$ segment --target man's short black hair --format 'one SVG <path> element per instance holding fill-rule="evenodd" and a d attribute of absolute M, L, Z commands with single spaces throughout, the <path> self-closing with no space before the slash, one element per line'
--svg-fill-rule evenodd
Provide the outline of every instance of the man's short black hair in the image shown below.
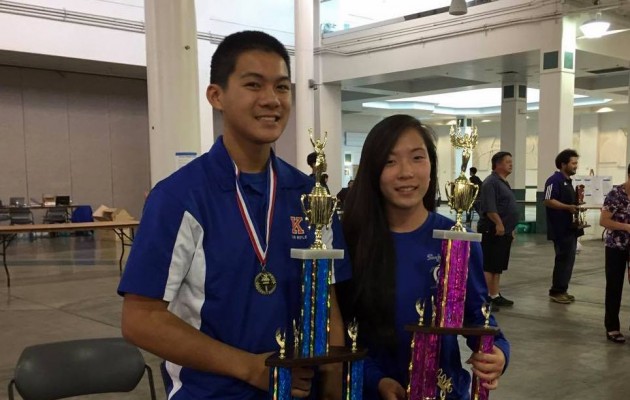
<path fill-rule="evenodd" d="M 503 151 L 499 151 L 492 156 L 491 160 L 492 170 L 495 170 L 497 164 L 502 161 L 504 157 L 508 156 L 512 156 L 510 152 Z"/>
<path fill-rule="evenodd" d="M 249 51 L 258 50 L 278 54 L 285 61 L 288 73 L 290 78 L 290 61 L 288 53 L 286 49 L 282 43 L 272 36 L 266 33 L 258 31 L 241 31 L 228 36 L 220 43 L 212 57 L 211 64 L 210 83 L 218 85 L 223 88 L 226 88 L 230 74 L 234 71 L 238 57 L 243 53 Z"/>
<path fill-rule="evenodd" d="M 579 158 L 579 155 L 576 150 L 570 149 L 565 149 L 558 154 L 555 159 L 555 165 L 557 169 L 561 169 L 562 165 L 563 164 L 567 164 L 569 163 L 571 158 L 574 157 Z"/>
<path fill-rule="evenodd" d="M 309 154 L 308 153 L 307 160 L 308 165 L 312 167 L 313 169 L 315 166 L 316 161 L 317 157 L 317 153 L 315 152 L 313 152 Z"/>
<path fill-rule="evenodd" d="M 477 171 L 477 168 L 475 167 L 470 167 L 469 171 L 471 175 L 476 175 Z"/>

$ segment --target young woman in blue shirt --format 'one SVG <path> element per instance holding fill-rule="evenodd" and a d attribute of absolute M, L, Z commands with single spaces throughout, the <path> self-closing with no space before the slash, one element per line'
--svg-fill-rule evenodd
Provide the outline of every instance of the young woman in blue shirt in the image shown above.
<path fill-rule="evenodd" d="M 416 299 L 429 299 L 436 294 L 436 268 L 440 265 L 441 241 L 431 237 L 433 229 L 450 229 L 455 222 L 434 212 L 437 178 L 437 157 L 435 144 L 429 129 L 412 116 L 394 115 L 378 123 L 366 138 L 356 179 L 344 205 L 343 227 L 353 267 L 353 278 L 339 289 L 343 315 L 349 319 L 356 317 L 360 325 L 359 333 L 363 345 L 369 349 L 369 356 L 365 364 L 364 399 L 405 399 L 409 376 L 411 334 L 404 330 L 404 325 L 416 323 L 418 319 L 415 308 Z M 472 243 L 465 307 L 465 325 L 481 325 L 485 322 L 481 309 L 487 295 L 487 289 L 483 274 L 481 251 L 479 243 Z M 471 376 L 462 366 L 456 335 L 441 337 L 440 367 L 453 381 L 453 390 L 446 398 L 462 400 L 469 398 Z M 474 374 L 481 378 L 485 387 L 495 389 L 509 358 L 509 344 L 502 334 L 497 334 L 492 354 L 483 354 L 474 352 L 468 361 Z M 467 338 L 470 349 L 476 349 L 478 338 Z M 491 317 L 491 325 L 497 324 Z"/>

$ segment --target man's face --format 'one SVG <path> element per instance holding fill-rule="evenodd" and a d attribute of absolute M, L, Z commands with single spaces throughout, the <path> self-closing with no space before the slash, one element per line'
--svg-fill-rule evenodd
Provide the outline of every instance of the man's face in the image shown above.
<path fill-rule="evenodd" d="M 568 163 L 564 164 L 564 163 L 560 166 L 562 166 L 562 171 L 568 176 L 572 176 L 576 174 L 578 166 L 578 157 L 571 157 Z"/>
<path fill-rule="evenodd" d="M 497 164 L 495 170 L 496 168 L 497 174 L 498 173 L 503 176 L 507 176 L 511 174 L 513 166 L 512 157 L 508 155 L 502 158 Z"/>
<path fill-rule="evenodd" d="M 207 97 L 214 108 L 222 111 L 224 121 L 225 135 L 230 136 L 235 140 L 259 145 L 273 143 L 279 138 L 286 126 L 291 109 L 291 84 L 287 67 L 282 57 L 275 53 L 256 50 L 252 50 L 243 53 L 238 57 L 234 70 L 229 77 L 225 89 L 213 84 L 208 88 Z"/>

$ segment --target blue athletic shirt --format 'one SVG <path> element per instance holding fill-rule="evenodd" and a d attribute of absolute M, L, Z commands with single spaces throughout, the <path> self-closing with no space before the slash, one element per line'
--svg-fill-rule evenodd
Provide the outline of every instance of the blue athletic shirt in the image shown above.
<path fill-rule="evenodd" d="M 261 353 L 279 350 L 274 336 L 277 328 L 285 328 L 290 334 L 292 321 L 300 315 L 301 261 L 290 258 L 290 248 L 308 248 L 314 239 L 314 233 L 307 228 L 300 202 L 300 195 L 311 191 L 313 180 L 271 153 L 271 162 L 277 174 L 277 188 L 268 254 L 267 269 L 277 279 L 277 289 L 270 295 L 260 295 L 254 287 L 254 278 L 261 268 L 249 238 L 237 204 L 234 166 L 220 137 L 211 150 L 185 166 L 155 186 L 148 197 L 141 222 L 118 289 L 119 294 L 131 293 L 168 302 L 168 309 L 186 322 L 209 336 L 234 347 L 253 353 Z M 169 399 L 266 399 L 268 394 L 242 381 L 232 378 L 185 368 L 167 361 L 166 367 L 172 381 L 167 390 Z M 258 204 L 266 195 L 252 196 L 253 191 L 260 190 L 260 179 L 254 175 L 241 179 L 249 209 L 265 209 Z M 330 248 L 346 249 L 339 222 L 335 217 L 332 229 L 323 235 Z M 333 280 L 338 281 L 349 279 L 351 270 L 347 257 L 335 263 Z M 252 211 L 252 218 L 261 222 L 260 211 Z"/>
<path fill-rule="evenodd" d="M 545 207 L 546 212 L 547 230 L 547 236 L 548 240 L 559 240 L 571 236 L 582 236 L 584 233 L 583 229 L 575 229 L 572 223 L 573 219 L 573 215 L 570 211 L 556 209 L 549 207 Z M 570 204 L 577 205 L 577 196 L 571 179 L 566 177 L 562 172 L 557 171 L 548 178 L 545 184 L 545 200 L 557 200 L 565 204 Z"/>
<path fill-rule="evenodd" d="M 389 352 L 377 343 L 368 343 L 369 355 L 365 367 L 364 399 L 380 399 L 378 392 L 378 382 L 385 377 L 393 378 L 406 389 L 409 381 L 409 364 L 411 357 L 411 333 L 405 330 L 403 326 L 418 323 L 418 315 L 415 308 L 416 301 L 421 298 L 428 302 L 432 296 L 437 299 L 436 271 L 441 259 L 441 240 L 433 238 L 433 229 L 448 230 L 455 224 L 452 220 L 438 214 L 431 212 L 423 225 L 414 231 L 406 233 L 391 233 L 394 241 L 397 259 L 396 270 L 396 306 L 395 324 L 397 347 L 395 354 Z M 467 286 L 464 320 L 464 326 L 481 326 L 486 321 L 481 312 L 481 307 L 486 300 L 487 288 L 483 272 L 482 254 L 480 244 L 472 241 Z M 469 372 L 462 367 L 460 352 L 456 335 L 445 335 L 441 337 L 440 366 L 446 375 L 452 378 L 453 392 L 446 396 L 448 400 L 468 400 L 470 396 L 471 377 Z M 505 353 L 506 365 L 509 359 L 510 346 L 503 334 L 499 333 L 495 338 L 495 345 Z M 477 349 L 477 338 L 471 337 L 466 340 L 470 349 Z M 426 307 L 425 321 L 430 321 L 431 315 L 430 307 Z M 490 325 L 497 326 L 495 319 L 491 316 Z"/>

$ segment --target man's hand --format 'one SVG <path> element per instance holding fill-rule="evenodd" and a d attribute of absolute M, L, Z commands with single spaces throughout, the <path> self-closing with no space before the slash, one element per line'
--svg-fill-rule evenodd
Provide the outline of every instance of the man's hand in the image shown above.
<path fill-rule="evenodd" d="M 578 206 L 569 204 L 567 204 L 567 211 L 571 212 L 572 214 L 576 214 L 579 210 Z"/>
<path fill-rule="evenodd" d="M 501 223 L 496 225 L 496 233 L 494 233 L 498 236 L 504 236 L 505 234 L 505 228 L 503 224 Z"/>
<path fill-rule="evenodd" d="M 274 353 L 272 352 L 254 355 L 251 371 L 248 381 L 247 382 L 253 386 L 264 391 L 269 391 L 269 377 L 270 371 L 269 367 L 265 366 L 265 360 Z M 291 395 L 294 397 L 303 398 L 308 396 L 311 390 L 312 380 L 314 373 L 313 369 L 300 367 L 291 369 Z"/>
<path fill-rule="evenodd" d="M 384 378 L 379 381 L 378 390 L 380 395 L 383 400 L 402 400 L 406 399 L 406 392 L 399 382 L 391 378 Z"/>
<path fill-rule="evenodd" d="M 497 346 L 493 346 L 493 350 L 492 353 L 484 353 L 476 352 L 472 354 L 467 363 L 472 365 L 473 374 L 480 378 L 482 381 L 482 386 L 490 390 L 495 390 L 498 386 L 498 381 L 505 366 L 505 357 L 502 351 Z"/>
<path fill-rule="evenodd" d="M 311 368 L 298 367 L 296 368 L 292 368 L 291 373 L 291 394 L 293 397 L 304 398 L 310 394 L 314 372 Z"/>

